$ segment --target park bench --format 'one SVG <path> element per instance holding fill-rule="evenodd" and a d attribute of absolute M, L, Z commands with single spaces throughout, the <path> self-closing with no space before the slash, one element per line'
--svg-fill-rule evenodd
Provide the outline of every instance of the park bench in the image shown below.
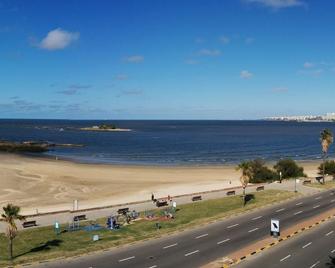
<path fill-rule="evenodd" d="M 25 221 L 27 222 L 23 222 L 22 226 L 24 227 L 22 228 L 25 228 L 37 226 L 36 221 Z"/>
<path fill-rule="evenodd" d="M 192 201 L 198 201 L 202 200 L 202 196 L 200 195 L 198 196 L 194 196 L 192 197 Z"/>
<path fill-rule="evenodd" d="M 307 184 L 311 184 L 311 180 L 304 180 L 303 183 L 303 185 Z"/>
<path fill-rule="evenodd" d="M 120 208 L 122 209 L 118 209 L 117 213 L 121 215 L 124 215 L 128 213 L 129 212 L 129 208 Z"/>
<path fill-rule="evenodd" d="M 231 190 L 233 191 L 229 191 L 225 194 L 228 196 L 235 195 L 235 190 Z"/>
<path fill-rule="evenodd" d="M 168 204 L 169 203 L 165 200 L 157 200 L 156 203 L 157 208 L 158 207 L 167 206 Z"/>
<path fill-rule="evenodd" d="M 87 220 L 86 215 L 82 214 L 84 215 L 80 215 L 74 216 L 73 221 L 78 221 Z"/>
<path fill-rule="evenodd" d="M 260 186 L 256 188 L 256 191 L 263 191 L 264 190 L 264 186 Z"/>

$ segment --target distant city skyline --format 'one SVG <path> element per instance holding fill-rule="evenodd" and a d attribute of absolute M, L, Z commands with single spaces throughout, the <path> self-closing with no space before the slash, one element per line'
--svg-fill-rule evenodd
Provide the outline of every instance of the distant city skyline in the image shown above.
<path fill-rule="evenodd" d="M 335 79 L 335 38 L 333 27 L 335 20 L 333 13 L 335 1 L 287 0 L 195 0 L 191 1 L 183 0 L 160 1 L 156 0 L 93 1 L 65 0 L 51 1 L 33 0 L 0 0 L 0 74 L 1 80 L 0 118 L 93 119 L 258 119 L 283 115 L 294 116 L 309 114 L 325 114 L 332 111 L 335 95 L 334 85 Z"/>

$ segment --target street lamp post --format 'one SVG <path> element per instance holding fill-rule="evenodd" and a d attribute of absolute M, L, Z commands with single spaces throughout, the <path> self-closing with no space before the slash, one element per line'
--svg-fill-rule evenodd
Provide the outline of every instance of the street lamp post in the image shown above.
<path fill-rule="evenodd" d="M 280 178 L 280 183 L 282 183 L 282 172 L 281 171 L 279 172 Z"/>
<path fill-rule="evenodd" d="M 294 178 L 295 182 L 295 189 L 294 191 L 296 194 L 297 190 L 297 180 L 298 179 Z"/>

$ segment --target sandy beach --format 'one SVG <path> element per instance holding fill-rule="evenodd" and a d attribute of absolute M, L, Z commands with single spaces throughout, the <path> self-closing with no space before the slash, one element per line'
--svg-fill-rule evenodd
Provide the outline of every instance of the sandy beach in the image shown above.
<path fill-rule="evenodd" d="M 123 203 L 150 199 L 152 191 L 158 197 L 164 197 L 168 195 L 176 195 L 239 186 L 239 172 L 235 171 L 235 166 L 177 167 L 133 166 L 126 166 L 91 164 L 83 164 L 65 161 L 26 157 L 12 154 L 0 154 L 0 206 L 10 202 L 21 206 L 24 212 L 35 212 L 37 208 L 39 212 L 52 211 L 64 209 L 71 209 L 73 200 L 79 200 L 79 208 L 84 208 Z M 318 162 L 302 162 L 308 176 L 316 176 Z"/>

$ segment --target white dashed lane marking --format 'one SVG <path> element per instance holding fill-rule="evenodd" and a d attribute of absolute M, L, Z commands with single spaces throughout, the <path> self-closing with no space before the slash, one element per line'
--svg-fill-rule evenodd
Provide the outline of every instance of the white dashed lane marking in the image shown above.
<path fill-rule="evenodd" d="M 280 212 L 285 210 L 285 208 L 281 208 L 281 209 L 276 210 L 276 212 Z"/>
<path fill-rule="evenodd" d="M 320 197 L 316 197 L 315 200 L 318 200 L 322 198 L 322 196 L 318 196 Z"/>
<path fill-rule="evenodd" d="M 320 205 L 317 205 L 312 208 L 314 209 L 320 207 Z"/>
<path fill-rule="evenodd" d="M 257 216 L 259 217 L 252 218 L 252 220 L 256 220 L 262 218 L 264 216 Z"/>
<path fill-rule="evenodd" d="M 147 268 L 157 268 L 159 266 L 156 265 L 154 265 L 149 267 Z"/>
<path fill-rule="evenodd" d="M 227 227 L 228 229 L 238 226 L 240 224 L 233 224 L 235 225 L 231 225 Z"/>
<path fill-rule="evenodd" d="M 335 231 L 331 231 L 327 233 L 326 236 L 332 235 L 331 234 Z"/>
<path fill-rule="evenodd" d="M 291 255 L 287 255 L 287 256 L 281 259 L 280 258 L 280 262 L 284 261 L 289 258 L 291 257 Z"/>
<path fill-rule="evenodd" d="M 122 262 L 130 260 L 135 258 L 135 256 L 133 256 L 123 259 L 119 260 L 119 262 Z"/>
<path fill-rule="evenodd" d="M 259 229 L 260 228 L 254 228 L 254 229 L 247 231 L 250 233 L 255 231 Z"/>
<path fill-rule="evenodd" d="M 178 245 L 178 243 L 174 243 L 176 244 L 173 244 L 163 247 L 163 249 L 167 249 Z"/>
<path fill-rule="evenodd" d="M 208 236 L 208 234 L 204 234 L 200 235 L 194 238 L 197 239 L 202 238 Z"/>
<path fill-rule="evenodd" d="M 230 239 L 229 238 L 218 242 L 217 243 L 218 245 L 229 241 Z"/>
<path fill-rule="evenodd" d="M 303 204 L 303 202 L 300 202 L 295 205 L 297 206 Z"/>
<path fill-rule="evenodd" d="M 196 251 L 190 252 L 185 254 L 185 257 L 192 255 L 199 252 L 199 250 L 194 250 Z"/>
<path fill-rule="evenodd" d="M 310 267 L 310 268 L 314 268 L 316 266 L 321 262 L 319 261 L 318 261 L 311 266 Z"/>
<path fill-rule="evenodd" d="M 296 215 L 297 215 L 303 212 L 304 211 L 299 211 L 295 213 L 293 214 Z"/>
<path fill-rule="evenodd" d="M 306 244 L 302 247 L 303 249 L 311 245 L 313 243 L 311 242 L 310 242 Z"/>

